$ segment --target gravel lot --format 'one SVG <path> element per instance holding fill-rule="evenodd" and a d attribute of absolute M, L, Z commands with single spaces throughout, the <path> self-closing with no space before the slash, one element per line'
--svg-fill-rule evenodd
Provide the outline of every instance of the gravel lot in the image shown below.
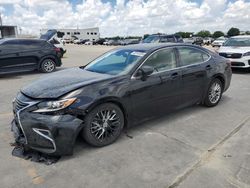
<path fill-rule="evenodd" d="M 12 135 L 10 131 L 10 123 L 12 119 L 11 102 L 20 88 L 45 74 L 35 72 L 10 75 L 0 77 L 0 123 L 0 178 L 0 187 L 6 188 L 11 187 L 47 187 L 51 188 L 58 187 L 64 188 L 75 187 L 108 187 L 144 187 L 160 188 L 165 187 L 178 187 L 185 188 L 204 187 L 211 188 L 250 187 L 250 86 L 250 73 L 243 71 L 234 71 L 230 89 L 224 95 L 220 104 L 214 108 L 207 108 L 200 106 L 193 106 L 158 119 L 130 128 L 115 144 L 102 148 L 94 148 L 87 145 L 80 138 L 77 142 L 73 156 L 63 157 L 58 163 L 48 166 L 16 158 L 11 155 L 12 147 L 8 144 L 13 142 Z M 63 67 L 56 71 L 86 64 L 89 60 L 114 47 L 96 46 L 88 46 L 66 45 L 68 51 L 63 60 Z"/>

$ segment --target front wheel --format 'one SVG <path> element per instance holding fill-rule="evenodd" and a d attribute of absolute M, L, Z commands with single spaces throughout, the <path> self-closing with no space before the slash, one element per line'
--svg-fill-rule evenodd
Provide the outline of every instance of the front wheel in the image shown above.
<path fill-rule="evenodd" d="M 204 102 L 205 106 L 211 107 L 216 106 L 219 102 L 222 96 L 223 89 L 222 84 L 222 83 L 219 79 L 215 79 L 210 83 L 209 88 L 206 95 L 205 100 Z"/>
<path fill-rule="evenodd" d="M 86 116 L 85 120 L 85 124 L 82 132 L 82 136 L 85 140 L 85 141 L 91 145 L 99 147 L 105 146 L 110 144 L 114 142 L 120 135 L 124 126 L 124 117 L 123 113 L 120 108 L 116 105 L 112 103 L 106 103 L 100 105 L 96 107 Z"/>

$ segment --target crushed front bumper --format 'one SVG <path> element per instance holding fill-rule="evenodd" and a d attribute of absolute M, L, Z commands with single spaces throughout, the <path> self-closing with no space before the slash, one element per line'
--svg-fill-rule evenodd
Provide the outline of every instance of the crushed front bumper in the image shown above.
<path fill-rule="evenodd" d="M 37 113 L 34 113 L 26 111 L 22 111 L 18 115 L 17 114 L 12 122 L 12 127 L 11 129 L 14 134 L 15 139 L 17 143 L 22 145 L 25 147 L 29 148 L 45 153 L 52 155 L 70 155 L 73 153 L 73 149 L 76 138 L 81 130 L 83 125 L 83 121 L 71 115 L 45 115 Z"/>

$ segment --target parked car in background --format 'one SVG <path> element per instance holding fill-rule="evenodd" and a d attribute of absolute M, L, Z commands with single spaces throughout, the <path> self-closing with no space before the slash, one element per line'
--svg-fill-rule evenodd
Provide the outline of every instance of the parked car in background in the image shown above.
<path fill-rule="evenodd" d="M 64 42 L 67 44 L 73 43 L 73 40 L 69 38 L 64 38 Z"/>
<path fill-rule="evenodd" d="M 80 39 L 76 39 L 72 42 L 75 44 L 80 44 L 78 43 L 82 40 Z"/>
<path fill-rule="evenodd" d="M 231 62 L 232 67 L 239 68 L 245 68 L 250 69 L 250 35 L 243 35 L 241 36 L 237 36 L 229 38 L 220 48 L 218 52 L 220 53 L 218 54 L 230 60 Z"/>
<path fill-rule="evenodd" d="M 16 72 L 29 71 L 38 70 L 46 73 L 53 72 L 57 67 L 61 66 L 61 62 L 60 49 L 51 44 L 45 40 L 35 39 L 2 39 L 0 42 L 0 73 L 12 73 Z"/>
<path fill-rule="evenodd" d="M 223 37 L 220 37 L 216 39 L 212 42 L 212 47 L 220 47 L 221 46 L 226 42 L 227 38 Z"/>
<path fill-rule="evenodd" d="M 87 41 L 83 44 L 88 45 L 93 45 L 93 41 Z"/>
<path fill-rule="evenodd" d="M 72 154 L 75 141 L 79 134 L 87 143 L 99 147 L 108 145 L 116 141 L 121 134 L 124 127 L 129 127 L 149 119 L 165 115 L 175 110 L 196 104 L 202 104 L 209 107 L 217 106 L 223 94 L 229 87 L 232 73 L 229 61 L 215 53 L 201 47 L 184 44 L 139 44 L 117 48 L 97 58 L 86 66 L 64 70 L 38 80 L 21 89 L 13 103 L 14 121 L 12 121 L 12 128 L 17 144 L 52 155 L 63 155 Z"/>
<path fill-rule="evenodd" d="M 202 46 L 203 44 L 203 38 L 201 37 L 194 37 L 194 41 L 193 44 L 196 45 Z"/>
<path fill-rule="evenodd" d="M 102 38 L 99 39 L 95 41 L 93 41 L 93 44 L 96 45 L 103 45 L 106 40 Z"/>
<path fill-rule="evenodd" d="M 189 44 L 194 44 L 194 38 L 185 38 L 183 39 L 184 43 Z"/>
<path fill-rule="evenodd" d="M 105 42 L 105 45 L 115 45 L 113 46 L 121 45 L 121 41 L 119 40 L 107 40 L 109 41 Z"/>
<path fill-rule="evenodd" d="M 121 45 L 125 45 L 138 44 L 140 43 L 140 40 L 138 39 L 126 39 L 122 41 L 121 40 Z"/>
<path fill-rule="evenodd" d="M 209 37 L 205 37 L 203 40 L 203 44 L 205 45 L 209 45 L 212 44 L 213 40 L 214 42 L 213 38 Z"/>
<path fill-rule="evenodd" d="M 149 35 L 147 38 L 142 41 L 142 43 L 182 43 L 184 42 L 181 36 L 177 35 L 172 35 L 156 34 L 152 34 L 154 35 Z"/>
<path fill-rule="evenodd" d="M 40 36 L 40 40 L 41 39 L 45 40 L 49 42 L 55 46 L 60 49 L 60 52 L 58 53 L 60 57 L 64 57 L 63 56 L 66 52 L 66 50 L 64 46 L 65 42 L 64 44 L 64 40 L 63 42 L 61 37 L 60 39 L 57 35 L 59 34 L 57 34 L 57 30 L 48 30 L 48 31 Z"/>
<path fill-rule="evenodd" d="M 84 44 L 90 40 L 88 39 L 81 39 L 76 43 L 79 45 Z"/>

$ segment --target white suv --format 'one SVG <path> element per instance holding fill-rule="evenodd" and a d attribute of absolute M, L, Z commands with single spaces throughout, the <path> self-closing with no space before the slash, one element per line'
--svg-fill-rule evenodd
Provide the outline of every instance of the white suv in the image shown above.
<path fill-rule="evenodd" d="M 231 61 L 231 66 L 237 68 L 235 67 L 242 68 L 250 68 L 250 35 L 241 35 L 243 36 L 238 36 L 232 37 L 225 42 L 221 47 L 218 52 L 220 53 L 218 54 L 224 57 L 227 58 Z"/>

